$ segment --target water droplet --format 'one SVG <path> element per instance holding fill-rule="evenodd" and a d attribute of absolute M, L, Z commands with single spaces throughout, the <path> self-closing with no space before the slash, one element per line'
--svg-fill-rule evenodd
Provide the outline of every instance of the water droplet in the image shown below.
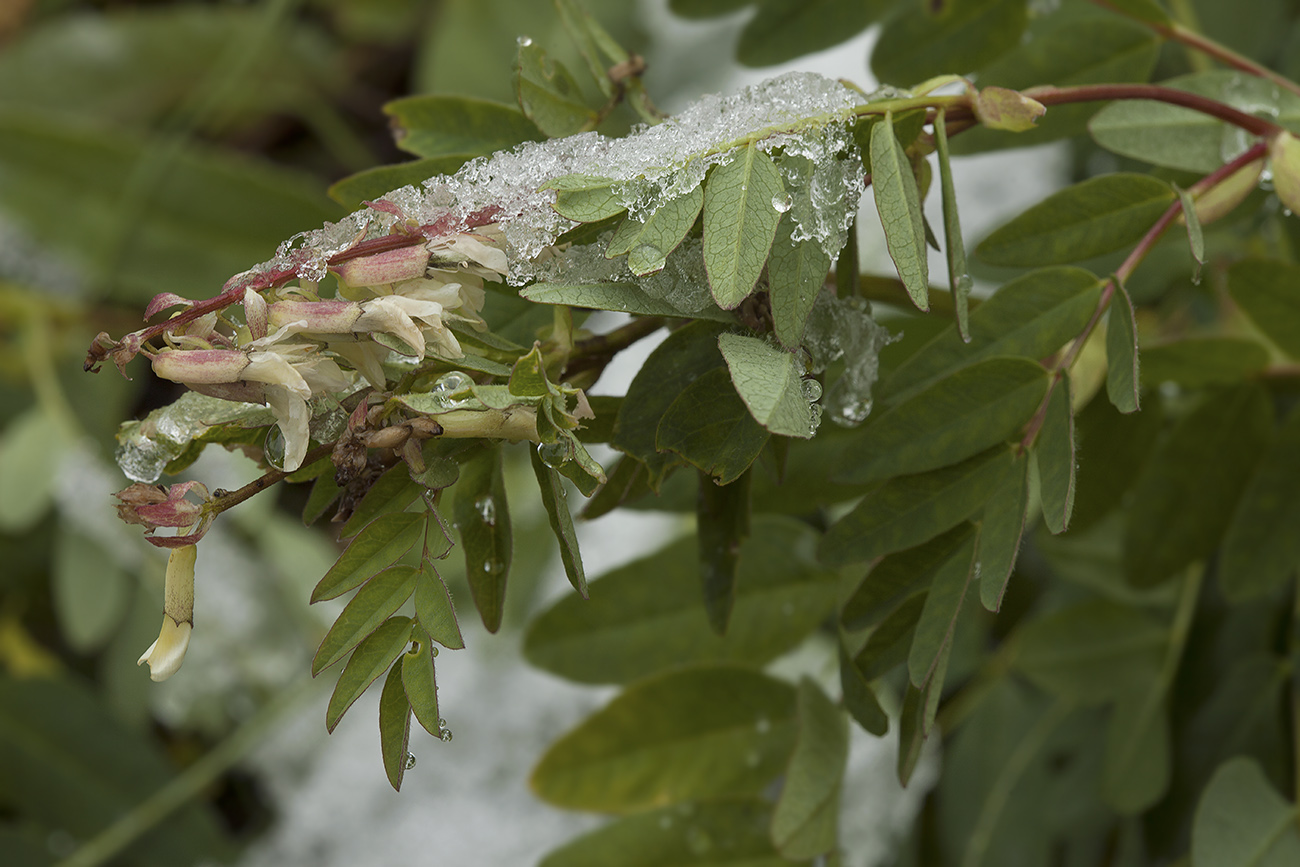
<path fill-rule="evenodd" d="M 430 389 L 429 394 L 439 399 L 445 410 L 455 409 L 466 405 L 470 390 L 474 384 L 473 379 L 467 374 L 458 370 L 445 373 L 436 380 Z"/>
<path fill-rule="evenodd" d="M 415 755 L 408 752 L 406 756 L 405 765 L 405 770 L 410 770 L 415 767 L 417 761 Z"/>
<path fill-rule="evenodd" d="M 759 716 L 755 723 L 755 729 L 759 734 L 764 734 L 770 731 L 771 727 L 771 722 L 766 716 Z"/>
<path fill-rule="evenodd" d="M 432 657 L 437 657 L 439 652 L 438 647 L 431 645 L 430 648 L 430 652 Z"/>
<path fill-rule="evenodd" d="M 572 447 L 568 440 L 561 439 L 554 443 L 538 443 L 537 450 L 539 457 L 544 464 L 553 469 L 557 469 L 572 460 Z"/>
<path fill-rule="evenodd" d="M 453 738 L 453 734 L 451 730 L 446 728 L 442 728 L 440 732 L 439 737 L 444 742 L 451 742 Z"/>
<path fill-rule="evenodd" d="M 263 445 L 264 456 L 268 464 L 277 469 L 283 470 L 286 446 L 286 441 L 278 424 L 268 429 Z"/>
<path fill-rule="evenodd" d="M 805 398 L 810 402 L 815 402 L 822 396 L 823 390 L 821 383 L 814 379 L 807 379 L 802 382 L 802 390 Z"/>
<path fill-rule="evenodd" d="M 522 48 L 531 46 L 533 44 L 533 40 L 529 37 L 520 35 L 517 39 L 517 45 Z"/>
<path fill-rule="evenodd" d="M 634 248 L 629 257 L 629 261 L 636 260 L 638 265 L 648 267 L 657 264 L 662 263 L 666 257 L 662 250 L 656 246 L 648 244 L 644 244 Z"/>
<path fill-rule="evenodd" d="M 793 204 L 793 197 L 788 193 L 783 196 L 778 194 L 772 198 L 772 204 L 775 210 L 782 214 L 789 211 Z"/>
<path fill-rule="evenodd" d="M 865 421 L 871 411 L 873 403 L 871 399 L 846 396 L 828 408 L 833 422 L 844 427 L 855 427 Z"/>
<path fill-rule="evenodd" d="M 742 184 L 741 189 L 742 193 L 747 191 L 747 184 Z"/>
<path fill-rule="evenodd" d="M 438 725 L 439 729 L 444 729 L 447 724 L 445 718 L 438 718 Z"/>
<path fill-rule="evenodd" d="M 496 506 L 493 498 L 489 495 L 485 494 L 476 499 L 474 503 L 474 507 L 484 524 L 490 527 L 495 527 L 497 518 Z"/>

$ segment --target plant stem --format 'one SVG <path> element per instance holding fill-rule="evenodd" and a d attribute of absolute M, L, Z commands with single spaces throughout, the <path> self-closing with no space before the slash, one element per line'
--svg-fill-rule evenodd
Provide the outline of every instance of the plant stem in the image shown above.
<path fill-rule="evenodd" d="M 95 867 L 107 863 L 138 839 L 191 801 L 271 734 L 284 716 L 295 709 L 319 688 L 313 680 L 307 680 L 284 690 L 217 746 L 87 842 L 56 867 Z"/>
<path fill-rule="evenodd" d="M 288 477 L 292 473 L 277 469 L 273 469 L 236 490 L 217 496 L 208 502 L 207 507 L 214 515 L 226 511 Z M 302 466 L 308 466 L 333 452 L 336 443 L 331 442 L 319 446 L 309 451 L 303 459 Z"/>
<path fill-rule="evenodd" d="M 1117 289 L 1117 285 L 1125 282 L 1177 218 L 1182 210 L 1181 198 L 1176 198 L 1125 259 L 1104 287 L 1094 314 L 1082 332 L 1077 337 L 1055 369 L 1059 371 L 1067 370 L 1074 363 L 1087 339 L 1108 307 Z M 1258 142 L 1236 158 L 1203 178 L 1190 188 L 1193 198 L 1201 195 L 1249 164 L 1267 155 L 1268 147 L 1267 142 Z"/>
<path fill-rule="evenodd" d="M 1024 95 L 1036 100 L 1046 106 L 1078 102 L 1146 99 L 1185 107 L 1219 119 L 1259 136 L 1272 136 L 1282 131 L 1281 127 L 1272 121 L 1249 114 L 1212 98 L 1167 86 L 1148 84 L 1099 84 L 1059 88 L 1054 86 L 1036 87 L 1023 91 Z"/>
<path fill-rule="evenodd" d="M 570 353 L 564 372 L 566 377 L 588 370 L 603 367 L 612 356 L 657 331 L 667 323 L 667 318 L 658 316 L 636 318 L 624 325 L 606 334 L 593 336 L 577 342 Z"/>

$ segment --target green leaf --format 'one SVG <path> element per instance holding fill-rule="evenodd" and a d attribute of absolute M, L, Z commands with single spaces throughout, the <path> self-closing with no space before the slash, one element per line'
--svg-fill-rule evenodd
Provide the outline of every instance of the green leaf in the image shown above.
<path fill-rule="evenodd" d="M 794 221 L 784 218 L 779 225 L 768 263 L 769 293 L 774 332 L 781 344 L 790 349 L 797 349 L 802 343 L 808 317 L 825 282 L 832 261 L 815 238 L 793 241 Z"/>
<path fill-rule="evenodd" d="M 1118 100 L 1098 112 L 1089 124 L 1089 130 L 1097 143 L 1112 152 L 1161 166 L 1199 173 L 1210 173 L 1224 164 L 1224 142 L 1231 142 L 1235 128 L 1204 113 L 1163 102 L 1144 100 Z M 1300 130 L 1300 97 L 1261 78 L 1245 76 L 1230 70 L 1213 70 L 1167 80 L 1163 85 L 1201 95 L 1233 105 L 1248 105 L 1269 112 L 1273 121 L 1293 131 Z M 1242 133 L 1242 151 L 1250 144 L 1250 137 Z"/>
<path fill-rule="evenodd" d="M 1194 200 L 1189 192 L 1176 184 L 1173 187 L 1178 196 L 1182 210 L 1181 219 L 1186 225 L 1190 251 L 1194 260 L 1193 281 L 1200 280 L 1201 267 L 1206 262 L 1206 252 L 1202 227 Z"/>
<path fill-rule="evenodd" d="M 980 509 L 1012 464 L 1011 449 L 1000 445 L 957 465 L 922 474 L 893 478 L 869 493 L 855 509 L 831 527 L 819 547 L 819 558 L 828 565 L 837 566 L 866 560 L 916 545 L 956 525 Z"/>
<path fill-rule="evenodd" d="M 1192 830 L 1192 855 L 1197 865 L 1215 865 L 1219 867 L 1286 867 L 1300 860 L 1300 833 L 1297 829 L 1297 808 L 1274 791 L 1254 760 L 1244 756 L 1229 760 L 1220 766 L 1206 788 L 1197 807 Z"/>
<path fill-rule="evenodd" d="M 511 148 L 525 141 L 537 141 L 543 138 L 534 124 L 514 107 L 486 100 L 462 96 L 436 95 L 420 95 L 390 101 L 384 106 L 397 147 L 418 157 L 428 158 L 455 155 L 479 156 Z"/>
<path fill-rule="evenodd" d="M 567 499 L 567 489 L 561 476 L 552 468 L 543 462 L 536 449 L 529 449 L 530 458 L 549 523 L 558 543 L 563 567 L 570 583 L 583 599 L 588 598 L 588 588 L 577 537 Z"/>
<path fill-rule="evenodd" d="M 870 680 L 886 675 L 897 666 L 907 662 L 916 627 L 926 603 L 927 589 L 921 586 L 906 597 L 874 628 L 867 641 L 853 660 L 855 667 L 864 679 Z"/>
<path fill-rule="evenodd" d="M 543 857 L 539 867 L 740 867 L 788 867 L 789 862 L 776 853 L 769 836 L 771 805 L 757 799 L 689 803 L 636 813 L 617 819 L 566 844 Z"/>
<path fill-rule="evenodd" d="M 1257 340 L 1233 337 L 1196 337 L 1147 346 L 1142 349 L 1141 379 L 1144 388 L 1151 388 L 1166 382 L 1173 382 L 1188 388 L 1200 388 L 1219 385 L 1231 385 L 1254 377 L 1268 366 L 1270 359 L 1269 350 Z"/>
<path fill-rule="evenodd" d="M 530 41 L 519 45 L 514 70 L 514 85 L 517 99 L 524 115 L 545 135 L 552 138 L 567 136 L 594 127 L 598 118 L 597 114 L 587 106 L 578 84 L 563 63 L 548 56 L 542 48 Z"/>
<path fill-rule="evenodd" d="M 1108 0 L 1109 4 L 1118 11 L 1141 21 L 1152 24 L 1167 25 L 1172 22 L 1168 14 L 1155 0 Z"/>
<path fill-rule="evenodd" d="M 303 508 L 302 521 L 305 526 L 310 526 L 320 519 L 339 498 L 342 493 L 342 489 L 335 481 L 334 472 L 327 472 L 317 477 L 314 481 Z"/>
<path fill-rule="evenodd" d="M 495 633 L 501 626 L 507 581 L 511 564 L 513 536 L 503 475 L 501 447 L 496 446 L 482 452 L 461 465 L 461 476 L 455 489 L 454 520 L 460 532 L 465 559 L 466 575 L 475 604 L 488 631 Z"/>
<path fill-rule="evenodd" d="M 61 635 L 74 650 L 83 653 L 100 648 L 112 635 L 126 614 L 134 579 L 124 570 L 115 557 L 90 536 L 65 524 L 60 527 L 54 547 L 50 591 Z"/>
<path fill-rule="evenodd" d="M 673 331 L 650 355 L 629 386 L 624 404 L 620 410 L 612 443 L 615 447 L 645 464 L 651 489 L 657 491 L 669 466 L 679 463 L 678 457 L 657 452 L 656 432 L 664 414 L 681 392 L 703 373 L 726 364 L 718 349 L 718 337 L 721 327 L 715 323 L 699 322 Z"/>
<path fill-rule="evenodd" d="M 1049 531 L 1057 535 L 1069 526 L 1075 498 L 1076 449 L 1069 377 L 1062 377 L 1049 397 L 1043 424 L 1032 452 L 1039 481 L 1042 511 Z"/>
<path fill-rule="evenodd" d="M 909 681 L 918 688 L 924 688 L 936 672 L 940 659 L 946 657 L 951 647 L 957 621 L 976 566 L 976 554 L 979 543 L 977 534 L 971 534 L 957 550 L 935 573 L 926 596 L 924 605 L 917 623 L 908 656 Z"/>
<path fill-rule="evenodd" d="M 1015 435 L 1041 405 L 1051 379 L 1041 365 L 1027 359 L 994 357 L 961 369 L 874 418 L 843 450 L 838 481 L 850 483 L 863 483 L 894 476 L 922 472 L 959 462 Z"/>
<path fill-rule="evenodd" d="M 936 572 L 974 538 L 975 527 L 968 523 L 962 523 L 951 530 L 912 548 L 888 555 L 873 565 L 843 605 L 841 613 L 841 623 L 848 629 L 855 630 L 873 626 L 886 614 L 910 597 L 928 588 Z"/>
<path fill-rule="evenodd" d="M 453 175 L 461 166 L 475 155 L 470 153 L 426 158 L 398 164 L 377 166 L 351 175 L 336 182 L 328 188 L 328 195 L 336 202 L 348 209 L 360 209 L 365 201 L 378 199 L 390 192 L 407 185 L 418 187 L 427 179 L 440 175 Z"/>
<path fill-rule="evenodd" d="M 403 666 L 394 665 L 389 672 L 382 689 L 379 705 L 379 724 L 382 758 L 387 778 L 395 790 L 400 791 L 409 756 L 408 749 L 411 713 L 411 707 L 403 687 Z"/>
<path fill-rule="evenodd" d="M 751 475 L 745 472 L 736 483 L 725 486 L 715 485 L 706 474 L 700 472 L 696 512 L 700 571 L 705 612 L 711 628 L 719 635 L 725 635 L 734 601 L 740 547 L 750 532 L 750 489 Z"/>
<path fill-rule="evenodd" d="M 45 830 L 41 832 L 42 866 L 54 863 L 46 844 L 49 829 L 59 828 L 76 840 L 91 840 L 122 819 L 123 811 L 147 802 L 149 797 L 180 779 L 171 760 L 148 733 L 130 728 L 82 682 L 64 677 L 16 678 L 6 674 L 0 677 L 0 799 L 11 806 L 3 828 L 25 825 Z M 218 813 L 200 800 L 193 799 L 170 805 L 179 809 L 163 822 L 146 829 L 115 857 L 121 863 L 175 867 L 212 858 L 228 859 L 235 856 L 233 842 L 225 835 Z M 14 853 L 4 847 L 4 862 L 11 865 Z M 151 617 L 156 636 L 156 607 Z"/>
<path fill-rule="evenodd" d="M 900 740 L 897 769 L 900 782 L 906 787 L 919 760 L 924 742 L 932 728 L 937 712 L 947 671 L 951 648 L 950 643 L 938 659 L 934 673 L 923 690 L 907 684 L 899 720 Z"/>
<path fill-rule="evenodd" d="M 1112 710 L 1107 733 L 1106 752 L 1104 761 L 1102 796 L 1107 804 L 1123 815 L 1135 815 L 1159 802 L 1169 787 L 1171 774 L 1172 750 L 1168 712 L 1162 699 L 1153 696 L 1154 687 L 1150 684 L 1141 692 L 1121 698 Z"/>
<path fill-rule="evenodd" d="M 1266 393 L 1260 386 L 1251 384 L 1209 397 L 1183 419 L 1149 460 L 1134 489 L 1124 540 L 1124 567 L 1129 581 L 1137 587 L 1152 587 L 1164 581 L 1182 567 L 1213 552 L 1230 521 L 1238 501 L 1261 454 L 1266 450 L 1272 431 L 1272 409 Z"/>
<path fill-rule="evenodd" d="M 1169 640 L 1168 629 L 1135 608 L 1103 599 L 1096 599 L 1056 610 L 1022 625 L 1017 630 L 1018 649 L 1014 661 L 1015 669 L 1039 687 L 1056 696 L 1083 704 L 1100 704 L 1114 701 L 1151 687 L 1158 677 Z"/>
<path fill-rule="evenodd" d="M 607 259 L 626 254 L 630 271 L 640 277 L 662 269 L 669 254 L 679 246 L 694 225 L 703 207 L 705 190 L 701 183 L 686 193 L 669 199 L 643 218 L 630 216 L 620 224 L 609 244 L 605 254 Z"/>
<path fill-rule="evenodd" d="M 958 332 L 965 342 L 970 340 L 968 316 L 968 300 L 973 281 L 969 273 L 952 175 L 945 118 L 941 109 L 934 123 L 934 133 L 939 165 L 941 194 L 944 223 L 946 256 Z"/>
<path fill-rule="evenodd" d="M 1233 299 L 1246 313 L 1257 327 L 1284 352 L 1293 359 L 1300 359 L 1300 299 L 1294 289 L 1300 279 L 1300 266 L 1273 260 L 1250 259 L 1234 263 L 1228 270 L 1228 290 Z"/>
<path fill-rule="evenodd" d="M 736 390 L 756 421 L 773 434 L 810 439 L 817 426 L 809 400 L 804 391 L 801 366 L 793 354 L 773 346 L 763 339 L 736 334 L 725 333 L 718 336 L 718 346 L 725 360 Z"/>
<path fill-rule="evenodd" d="M 1111 12 L 1085 3 L 1061 3 L 1055 10 L 1036 16 L 1029 26 L 1027 40 L 978 72 L 980 84 L 1023 90 L 1049 81 L 1059 87 L 1118 82 L 1147 82 L 1164 40 L 1143 25 L 1121 19 Z M 974 129 L 953 141 L 954 153 L 967 154 L 996 148 L 1025 147 L 1085 132 L 1087 119 L 1098 109 L 1098 103 L 1053 106 L 1032 130 L 1012 135 L 997 130 Z"/>
<path fill-rule="evenodd" d="M 985 506 L 981 523 L 979 550 L 981 603 L 990 611 L 998 611 L 1017 560 L 1026 522 L 1029 502 L 1028 459 L 1024 454 L 1015 455 L 1015 462 Z"/>
<path fill-rule="evenodd" d="M 843 713 L 810 678 L 805 676 L 799 683 L 797 701 L 798 732 L 780 796 L 774 809 L 771 828 L 772 839 L 783 856 L 791 860 L 805 859 L 826 853 L 836 847 L 841 784 L 848 755 L 848 725 Z"/>
<path fill-rule="evenodd" d="M 1140 409 L 1141 378 L 1136 320 L 1133 304 L 1125 287 L 1117 282 L 1108 317 L 1106 337 L 1107 357 L 1107 394 L 1112 404 L 1123 413 L 1132 413 Z"/>
<path fill-rule="evenodd" d="M 965 73 L 973 71 L 1018 46 L 1028 20 L 1026 5 L 1018 0 L 946 0 L 937 13 L 919 4 L 904 6 L 902 12 L 887 22 L 871 55 L 871 70 L 879 81 L 911 85 L 944 73 Z"/>
<path fill-rule="evenodd" d="M 403 511 L 419 497 L 422 491 L 421 487 L 412 480 L 405 464 L 399 463 L 390 468 L 373 483 L 356 506 L 340 531 L 341 538 L 349 538 L 380 516 L 389 513 Z"/>
<path fill-rule="evenodd" d="M 448 590 L 431 561 L 422 560 L 414 592 L 414 606 L 418 622 L 436 642 L 450 649 L 460 649 L 465 646 Z"/>
<path fill-rule="evenodd" d="M 757 423 L 733 386 L 728 369 L 719 367 L 704 373 L 682 391 L 665 412 L 659 424 L 656 436 L 656 448 L 662 451 L 673 451 L 723 485 L 730 485 L 754 462 L 771 435 Z"/>
<path fill-rule="evenodd" d="M 703 255 L 712 295 L 722 309 L 734 309 L 751 294 L 768 256 L 781 215 L 776 205 L 785 194 L 780 173 L 768 155 L 751 142 L 729 162 L 712 169 L 705 182 L 703 209 Z"/>
<path fill-rule="evenodd" d="M 884 710 L 866 678 L 850 658 L 841 641 L 839 650 L 840 682 L 844 707 L 858 724 L 866 731 L 878 737 L 886 735 L 889 725 L 889 717 Z"/>
<path fill-rule="evenodd" d="M 510 395 L 521 397 L 547 397 L 553 392 L 545 371 L 540 346 L 535 344 L 529 352 L 517 360 L 513 366 L 508 384 Z"/>
<path fill-rule="evenodd" d="M 886 239 L 889 254 L 914 304 L 923 312 L 929 309 L 928 257 L 923 214 L 916 182 L 906 153 L 895 135 L 892 114 L 887 111 L 883 120 L 871 129 L 870 149 L 873 193 Z"/>
<path fill-rule="evenodd" d="M 375 519 L 362 530 L 316 586 L 311 597 L 312 603 L 337 597 L 361 585 L 378 572 L 391 566 L 421 538 L 425 529 L 425 517 L 422 513 L 392 512 Z"/>
<path fill-rule="evenodd" d="M 1123 248 L 1140 240 L 1176 197 L 1168 183 L 1148 175 L 1129 173 L 1117 173 L 1090 178 L 1058 192 L 1028 209 L 994 232 L 976 247 L 976 254 L 987 263 L 998 265 L 1031 266 L 1057 265 L 1084 260 Z"/>
<path fill-rule="evenodd" d="M 617 182 L 609 178 L 584 175 L 567 175 L 545 182 L 539 190 L 556 190 L 556 197 L 553 207 L 558 213 L 567 218 L 581 223 L 596 223 L 622 213 L 627 209 L 620 196 L 616 194 L 614 186 Z"/>
<path fill-rule="evenodd" d="M 1117 507 L 1140 473 L 1164 426 L 1164 404 L 1159 400 L 1151 401 L 1141 413 L 1122 414 L 1107 400 L 1094 399 L 1077 415 L 1076 422 L 1080 445 L 1085 454 L 1105 455 L 1104 461 L 1089 461 L 1086 471 L 1078 475 L 1072 530 L 1077 532 L 1091 527 Z"/>
<path fill-rule="evenodd" d="M 734 315 L 709 304 L 697 310 L 681 310 L 665 299 L 650 296 L 634 283 L 612 282 L 614 283 L 573 284 L 536 283 L 519 291 L 519 297 L 540 304 L 556 304 L 644 315 L 697 319 L 709 319 L 729 323 L 736 321 Z"/>
<path fill-rule="evenodd" d="M 731 662 L 762 665 L 797 645 L 815 629 L 837 602 L 837 575 L 817 565 L 813 558 L 814 535 L 804 524 L 785 518 L 755 516 L 752 534 L 740 544 L 735 597 L 726 635 L 718 636 L 709 626 L 701 601 L 696 538 L 688 537 L 591 582 L 589 600 L 566 596 L 532 622 L 524 638 L 524 653 L 531 664 L 580 683 L 624 683 L 666 668 L 697 662 Z"/>
<path fill-rule="evenodd" d="M 637 682 L 550 746 L 532 773 L 531 786 L 540 799 L 563 808 L 625 813 L 697 799 L 758 794 L 783 770 L 793 747 L 795 698 L 791 685 L 743 667 L 710 666 L 675 670 Z"/>
<path fill-rule="evenodd" d="M 435 737 L 441 737 L 443 733 L 438 708 L 436 676 L 434 658 L 437 652 L 428 633 L 417 624 L 411 630 L 411 640 L 416 645 L 403 654 L 401 665 L 401 680 L 406 699 L 422 727 Z"/>
<path fill-rule="evenodd" d="M 46 413 L 38 407 L 28 410 L 6 424 L 0 435 L 0 476 L 6 481 L 0 492 L 0 530 L 10 533 L 18 533 L 29 529 L 44 516 L 52 503 L 60 457 L 65 446 L 59 425 Z"/>
<path fill-rule="evenodd" d="M 906 398 L 933 382 L 965 366 L 993 356 L 1020 356 L 1037 359 L 1050 355 L 1083 330 L 1096 309 L 1102 282 L 1089 272 L 1071 267 L 1056 267 L 1032 272 L 1005 285 L 970 314 L 971 341 L 963 342 L 955 325 L 947 328 L 881 382 L 880 394 L 892 403 Z"/>
<path fill-rule="evenodd" d="M 1284 584 L 1293 575 L 1300 561 L 1300 535 L 1292 531 L 1300 524 L 1300 409 L 1293 409 L 1280 429 L 1273 447 L 1264 455 L 1239 502 L 1226 532 L 1219 562 L 1218 579 L 1225 596 L 1231 601 L 1238 602 L 1266 595 Z"/>
<path fill-rule="evenodd" d="M 347 710 L 365 691 L 367 687 L 386 671 L 405 651 L 408 646 L 412 620 L 401 615 L 390 618 L 356 648 L 340 676 L 328 704 L 326 719 L 328 731 L 332 733 Z"/>
<path fill-rule="evenodd" d="M 363 585 L 354 598 L 347 604 L 323 639 L 312 662 L 313 677 L 340 660 L 363 640 L 369 636 L 410 598 L 416 583 L 417 569 L 411 566 L 399 565 L 380 572 Z"/>
<path fill-rule="evenodd" d="M 742 31 L 736 48 L 736 59 L 746 66 L 757 67 L 776 65 L 837 45 L 852 38 L 865 29 L 887 9 L 885 0 L 763 0 Z"/>

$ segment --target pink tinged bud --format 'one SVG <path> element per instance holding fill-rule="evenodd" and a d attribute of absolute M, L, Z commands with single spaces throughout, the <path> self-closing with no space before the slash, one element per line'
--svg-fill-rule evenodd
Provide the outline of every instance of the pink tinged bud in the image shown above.
<path fill-rule="evenodd" d="M 348 286 L 369 286 L 384 285 L 424 276 L 430 258 L 428 252 L 422 244 L 379 253 L 347 261 L 331 269 L 342 283 Z"/>
<path fill-rule="evenodd" d="M 245 318 L 251 337 L 255 340 L 265 337 L 268 330 L 268 306 L 264 298 L 256 291 L 251 288 L 246 288 L 244 294 L 243 306 L 245 313 Z"/>
<path fill-rule="evenodd" d="M 234 382 L 240 379 L 240 375 L 249 364 L 249 359 L 242 351 L 209 349 L 205 350 L 169 350 L 161 352 L 152 359 L 152 366 L 155 374 L 162 378 L 177 382 L 216 383 Z"/>
<path fill-rule="evenodd" d="M 361 314 L 361 308 L 356 303 L 348 301 L 280 301 L 269 306 L 268 323 L 270 327 L 278 329 L 291 324 L 298 324 L 297 331 L 331 334 L 346 334 L 352 332 L 354 324 Z"/>
<path fill-rule="evenodd" d="M 155 546 L 172 548 L 196 542 L 201 538 L 214 519 L 213 515 L 205 512 L 204 506 L 211 497 L 206 486 L 196 480 L 173 485 L 167 488 L 139 483 L 134 484 L 114 495 L 121 501 L 117 507 L 119 516 L 125 523 L 146 526 L 146 539 Z M 194 528 L 190 534 L 173 536 L 153 537 L 153 531 L 161 527 L 181 528 L 185 527 Z M 199 503 L 185 498 L 191 492 L 196 492 L 200 498 Z"/>
<path fill-rule="evenodd" d="M 144 317 L 146 321 L 162 310 L 175 306 L 181 306 L 187 308 L 193 306 L 195 302 L 177 294 L 164 292 L 155 295 L 146 308 Z"/>
<path fill-rule="evenodd" d="M 187 650 L 193 627 L 193 605 L 195 569 L 197 548 L 192 544 L 174 548 L 169 556 L 165 580 L 164 601 L 164 616 L 159 636 L 140 658 L 137 664 L 149 663 L 151 680 L 164 681 L 179 670 Z"/>

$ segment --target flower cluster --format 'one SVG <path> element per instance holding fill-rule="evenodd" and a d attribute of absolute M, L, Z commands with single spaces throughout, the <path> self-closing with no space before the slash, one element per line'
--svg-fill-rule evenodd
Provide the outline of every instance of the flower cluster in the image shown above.
<path fill-rule="evenodd" d="M 218 398 L 265 404 L 273 411 L 284 440 L 283 469 L 291 471 L 300 467 L 309 446 L 312 397 L 339 397 L 363 380 L 378 389 L 387 384 L 383 365 L 395 354 L 422 361 L 428 354 L 451 361 L 465 355 L 449 324 L 455 322 L 481 331 L 487 328 L 480 315 L 485 299 L 483 281 L 501 279 L 508 268 L 501 229 L 491 224 L 473 231 L 351 260 L 332 268 L 341 288 L 338 299 L 321 299 L 311 284 L 259 291 L 245 289 L 242 302 L 243 323 L 231 322 L 214 311 L 164 332 L 165 347 L 149 354 L 155 374 Z M 187 301 L 168 293 L 155 299 L 150 312 Z"/>

